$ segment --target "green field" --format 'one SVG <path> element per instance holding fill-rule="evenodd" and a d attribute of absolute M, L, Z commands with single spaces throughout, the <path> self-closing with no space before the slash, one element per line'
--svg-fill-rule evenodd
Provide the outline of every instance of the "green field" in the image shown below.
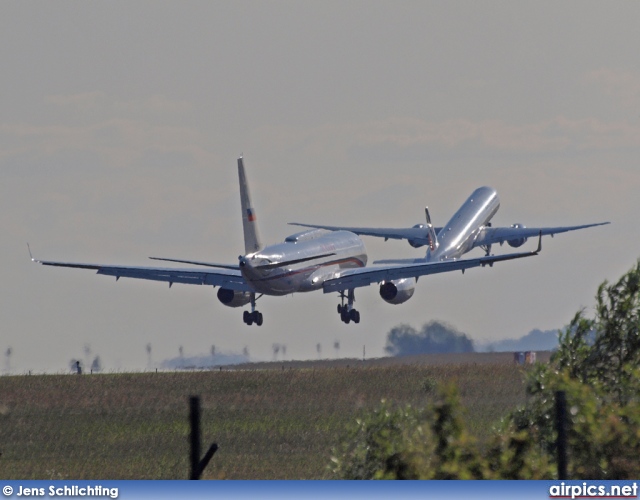
<path fill-rule="evenodd" d="M 189 464 L 188 395 L 201 395 L 203 450 L 215 440 L 220 448 L 203 474 L 204 479 L 318 479 L 331 477 L 328 468 L 332 447 L 339 442 L 347 425 L 360 415 L 377 407 L 383 399 L 399 404 L 426 405 L 435 397 L 434 384 L 453 380 L 458 386 L 471 432 L 483 440 L 489 436 L 493 424 L 525 399 L 521 368 L 513 365 L 511 355 L 507 353 L 427 356 L 366 361 L 349 360 L 299 363 L 271 363 L 207 371 L 85 375 L 32 375 L 0 377 L 0 479 L 187 479 Z"/>

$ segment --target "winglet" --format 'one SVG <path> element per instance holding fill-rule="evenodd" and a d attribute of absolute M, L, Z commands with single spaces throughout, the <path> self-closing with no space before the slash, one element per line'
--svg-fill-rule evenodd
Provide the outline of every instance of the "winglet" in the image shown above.
<path fill-rule="evenodd" d="M 541 251 L 542 233 L 542 231 L 540 231 L 539 234 L 539 239 L 538 246 L 535 252 L 533 253 L 537 254 Z"/>
<path fill-rule="evenodd" d="M 29 243 L 27 241 L 27 246 L 30 258 L 32 262 L 40 262 L 35 259 L 34 258 L 30 249 Z"/>

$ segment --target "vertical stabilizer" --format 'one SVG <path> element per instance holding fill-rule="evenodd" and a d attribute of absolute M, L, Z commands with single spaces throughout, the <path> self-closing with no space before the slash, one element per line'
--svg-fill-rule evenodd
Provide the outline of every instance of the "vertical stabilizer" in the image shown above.
<path fill-rule="evenodd" d="M 238 158 L 238 171 L 242 214 L 245 248 L 245 254 L 253 253 L 261 249 L 261 244 L 258 232 L 256 218 L 256 213 L 252 205 L 242 157 Z"/>
<path fill-rule="evenodd" d="M 429 249 L 434 252 L 438 248 L 439 244 L 437 240 L 437 235 L 433 226 L 431 222 L 431 219 L 428 207 L 425 207 L 425 212 L 428 232 L 429 244 Z"/>

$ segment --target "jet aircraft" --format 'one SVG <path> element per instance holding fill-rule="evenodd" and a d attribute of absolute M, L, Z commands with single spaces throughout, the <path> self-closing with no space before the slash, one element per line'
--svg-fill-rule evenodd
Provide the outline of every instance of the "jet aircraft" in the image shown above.
<path fill-rule="evenodd" d="M 444 228 L 433 228 L 427 209 L 427 224 L 405 230 L 349 230 L 332 226 L 315 226 L 311 229 L 289 236 L 282 242 L 264 247 L 258 233 L 256 212 L 252 204 L 243 161 L 242 156 L 237 161 L 245 248 L 236 265 L 179 259 L 151 257 L 151 259 L 198 266 L 194 268 L 147 267 L 73 263 L 34 259 L 29 248 L 32 261 L 43 265 L 95 270 L 102 275 L 168 282 L 170 287 L 175 283 L 218 286 L 217 299 L 227 307 L 251 307 L 242 314 L 246 325 L 263 325 L 263 314 L 256 309 L 256 301 L 264 295 L 279 296 L 322 289 L 325 293 L 338 292 L 340 299 L 337 309 L 343 323 L 360 323 L 360 312 L 354 308 L 355 288 L 380 283 L 380 296 L 388 303 L 400 304 L 412 297 L 418 277 L 425 275 L 492 265 L 496 262 L 534 256 L 541 252 L 541 236 L 587 227 L 598 224 L 565 228 L 545 228 L 516 232 L 489 228 L 489 221 L 498 209 L 499 203 L 497 193 L 489 187 L 476 190 Z M 366 267 L 368 256 L 358 232 L 388 238 L 405 238 L 414 246 L 428 244 L 427 256 L 421 259 L 380 261 L 378 266 Z M 512 246 L 521 246 L 528 237 L 539 235 L 537 250 L 496 256 L 489 254 L 490 244 L 495 241 L 505 240 Z M 479 244 L 487 249 L 486 256 L 470 259 L 459 258 L 466 252 Z"/>
<path fill-rule="evenodd" d="M 498 210 L 500 205 L 498 194 L 495 189 L 485 186 L 476 189 L 463 204 L 444 227 L 433 227 L 428 207 L 425 206 L 426 224 L 417 224 L 409 228 L 385 228 L 332 226 L 291 222 L 290 225 L 335 231 L 348 231 L 356 234 L 391 239 L 407 240 L 410 246 L 417 248 L 428 246 L 427 253 L 423 259 L 374 261 L 374 263 L 395 263 L 435 261 L 459 258 L 464 254 L 477 247 L 484 249 L 487 256 L 491 253 L 492 244 L 497 243 L 501 245 L 505 242 L 515 248 L 522 246 L 528 238 L 541 235 L 552 235 L 592 227 L 609 224 L 605 222 L 563 227 L 528 227 L 520 223 L 513 224 L 509 227 L 493 227 L 490 221 Z"/>

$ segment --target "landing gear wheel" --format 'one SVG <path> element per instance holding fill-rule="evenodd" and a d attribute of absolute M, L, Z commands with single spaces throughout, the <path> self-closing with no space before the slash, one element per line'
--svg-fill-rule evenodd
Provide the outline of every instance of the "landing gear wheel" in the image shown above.
<path fill-rule="evenodd" d="M 341 320 L 346 324 L 348 324 L 351 320 L 350 314 L 348 310 L 345 308 L 343 308 L 341 312 Z"/>
<path fill-rule="evenodd" d="M 360 312 L 355 309 L 351 309 L 353 310 L 349 311 L 349 316 L 352 321 L 357 324 L 360 322 Z"/>
<path fill-rule="evenodd" d="M 254 311 L 253 315 L 252 313 L 253 319 L 253 320 L 257 326 L 261 326 L 263 323 L 263 317 L 262 313 L 258 312 L 259 311 Z"/>
<path fill-rule="evenodd" d="M 338 314 L 341 314 L 342 312 L 343 306 L 340 304 L 337 305 L 337 310 Z"/>
<path fill-rule="evenodd" d="M 246 311 L 243 312 L 243 321 L 249 326 L 255 323 L 257 326 L 261 326 L 263 323 L 263 314 L 256 310 L 252 312 Z"/>

